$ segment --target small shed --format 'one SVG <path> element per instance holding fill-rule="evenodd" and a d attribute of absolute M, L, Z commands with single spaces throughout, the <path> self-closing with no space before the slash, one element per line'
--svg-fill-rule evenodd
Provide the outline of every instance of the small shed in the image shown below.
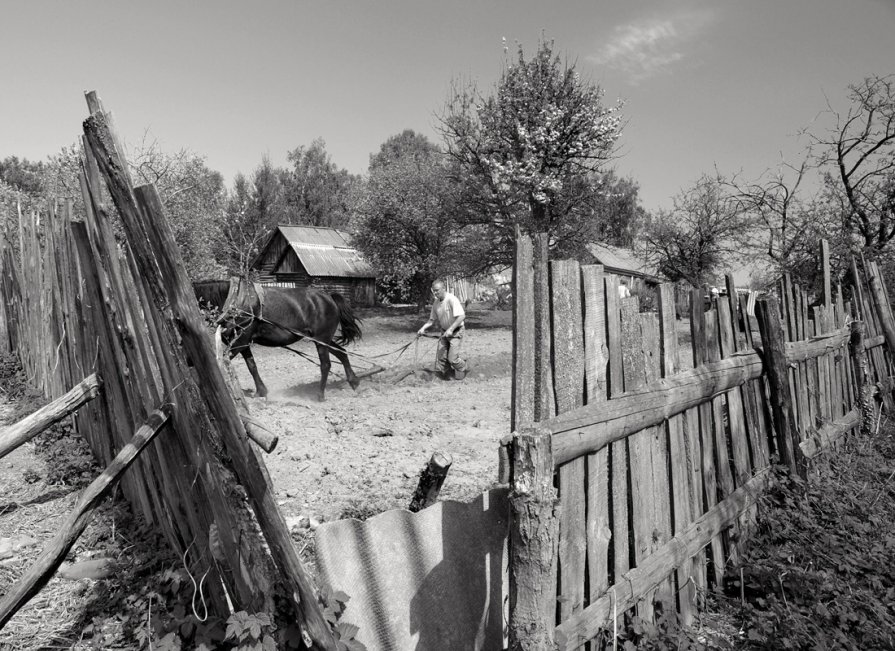
<path fill-rule="evenodd" d="M 256 271 L 262 284 L 290 287 L 306 287 L 311 286 L 342 294 L 355 305 L 371 306 L 376 302 L 375 275 L 372 268 L 350 244 L 348 233 L 331 228 L 300 225 L 279 225 L 253 262 L 252 269 Z"/>
<path fill-rule="evenodd" d="M 660 275 L 656 267 L 640 257 L 630 249 L 610 245 L 602 243 L 591 243 L 586 246 L 598 264 L 602 264 L 606 272 L 627 278 L 634 285 L 654 286 L 666 281 Z"/>
<path fill-rule="evenodd" d="M 660 275 L 656 267 L 630 249 L 601 243 L 592 243 L 587 245 L 588 250 L 597 264 L 602 264 L 606 273 L 614 274 L 626 280 L 631 293 L 640 296 L 642 310 L 654 310 L 656 306 L 657 286 L 667 280 Z M 680 313 L 681 306 L 676 292 L 675 300 L 677 313 Z"/>

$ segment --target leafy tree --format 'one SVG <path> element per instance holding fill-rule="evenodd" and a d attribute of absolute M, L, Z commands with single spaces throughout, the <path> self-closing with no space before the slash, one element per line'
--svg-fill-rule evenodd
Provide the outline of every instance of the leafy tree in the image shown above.
<path fill-rule="evenodd" d="M 585 199 L 594 197 L 594 186 L 602 177 L 598 174 L 611 157 L 621 130 L 619 106 L 609 108 L 602 106 L 603 91 L 597 86 L 581 79 L 573 64 L 562 62 L 550 42 L 543 41 L 533 57 L 527 61 L 520 46 L 515 61 L 508 61 L 491 96 L 484 97 L 472 84 L 454 88 L 439 124 L 455 174 L 463 189 L 459 206 L 464 223 L 481 227 L 474 237 L 479 249 L 477 257 L 484 267 L 509 263 L 512 256 L 513 228 L 518 223 L 525 231 L 549 233 L 552 248 L 573 249 L 583 229 L 592 221 L 593 211 Z"/>
<path fill-rule="evenodd" d="M 620 178 L 611 170 L 590 180 L 590 192 L 583 197 L 583 207 L 591 212 L 585 223 L 587 229 L 584 235 L 588 241 L 599 241 L 613 245 L 631 248 L 636 245 L 639 232 L 647 220 L 647 213 L 640 203 L 639 192 L 639 184 L 631 178 Z"/>
<path fill-rule="evenodd" d="M 181 150 L 171 154 L 162 151 L 155 141 L 149 142 L 145 139 L 131 156 L 131 166 L 135 184 L 153 183 L 158 190 L 175 238 L 180 248 L 184 262 L 190 277 L 196 279 L 220 275 L 223 271 L 217 261 L 216 252 L 221 246 L 219 225 L 224 213 L 226 194 L 222 175 L 206 166 L 204 158 L 187 150 Z"/>
<path fill-rule="evenodd" d="M 10 156 L 0 161 L 0 179 L 12 188 L 29 195 L 39 195 L 42 190 L 42 179 L 46 166 L 43 162 L 31 162 L 26 159 L 20 159 L 16 156 Z"/>
<path fill-rule="evenodd" d="M 325 148 L 325 141 L 318 137 L 307 147 L 299 147 L 288 153 L 288 159 L 293 166 L 291 171 L 284 176 L 286 216 L 289 223 L 342 228 L 349 223 L 353 195 L 359 184 L 358 178 L 339 168 L 332 162 Z"/>
<path fill-rule="evenodd" d="M 249 275 L 251 263 L 259 252 L 267 238 L 280 222 L 285 222 L 284 190 L 281 171 L 273 167 L 268 158 L 264 157 L 261 164 L 254 170 L 251 181 L 241 174 L 236 177 L 233 190 L 228 199 L 223 221 L 223 241 L 221 261 L 231 273 L 244 277 Z"/>
<path fill-rule="evenodd" d="M 411 129 L 405 129 L 402 133 L 389 137 L 380 147 L 378 152 L 370 155 L 369 172 L 373 172 L 387 166 L 391 163 L 405 161 L 409 158 L 419 158 L 424 160 L 441 151 L 438 146 L 423 135 L 418 133 Z"/>
<path fill-rule="evenodd" d="M 355 246 L 376 269 L 380 284 L 397 300 L 415 300 L 422 304 L 426 298 L 429 286 L 436 277 L 452 270 L 451 263 L 455 256 L 456 228 L 453 212 L 454 194 L 443 156 L 434 145 L 422 136 L 414 134 L 408 137 L 406 131 L 400 136 L 391 138 L 383 144 L 379 154 L 372 156 L 370 175 L 353 224 Z M 395 148 L 396 138 L 413 146 Z"/>
<path fill-rule="evenodd" d="M 724 190 L 721 178 L 702 176 L 694 185 L 673 199 L 673 210 L 659 210 L 650 220 L 642 232 L 643 251 L 649 259 L 657 265 L 661 273 L 673 281 L 683 280 L 695 286 L 703 285 L 725 263 L 741 255 L 743 242 L 748 238 L 751 227 L 747 214 L 740 203 L 734 200 Z"/>

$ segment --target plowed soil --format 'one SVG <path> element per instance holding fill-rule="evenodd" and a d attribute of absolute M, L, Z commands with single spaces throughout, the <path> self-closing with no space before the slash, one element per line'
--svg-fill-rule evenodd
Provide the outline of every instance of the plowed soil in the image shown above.
<path fill-rule="evenodd" d="M 342 366 L 334 359 L 325 402 L 315 400 L 320 369 L 310 361 L 283 348 L 253 348 L 260 374 L 270 392 L 266 399 L 254 398 L 254 383 L 240 357 L 233 360 L 238 379 L 247 396 L 251 413 L 281 438 L 277 447 L 266 459 L 280 506 L 288 521 L 302 516 L 319 521 L 348 517 L 364 517 L 393 508 L 407 508 L 422 467 L 435 451 L 450 455 L 454 459 L 440 497 L 465 500 L 491 487 L 497 480 L 499 438 L 509 432 L 512 334 L 510 312 L 478 309 L 473 305 L 468 312 L 463 350 L 471 370 L 464 381 L 443 381 L 433 375 L 436 340 L 414 336 L 427 315 L 410 308 L 385 308 L 358 312 L 363 321 L 363 341 L 351 346 L 352 364 L 359 375 L 377 363 L 387 370 L 363 379 L 355 392 L 344 382 Z M 312 344 L 304 342 L 295 347 L 316 361 L 317 356 Z M 399 357 L 399 349 L 411 343 Z"/>

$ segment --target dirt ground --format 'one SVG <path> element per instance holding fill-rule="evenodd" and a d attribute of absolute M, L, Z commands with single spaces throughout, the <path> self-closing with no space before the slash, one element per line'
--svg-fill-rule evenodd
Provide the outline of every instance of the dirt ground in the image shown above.
<path fill-rule="evenodd" d="M 491 487 L 497 480 L 499 438 L 509 432 L 512 338 L 511 313 L 470 306 L 462 351 L 471 368 L 464 381 L 442 381 L 433 375 L 436 340 L 427 338 L 415 339 L 415 332 L 425 320 L 425 315 L 412 308 L 385 308 L 358 311 L 363 321 L 363 339 L 348 350 L 373 360 L 351 357 L 357 374 L 377 363 L 388 370 L 363 379 L 356 392 L 345 383 L 342 366 L 334 359 L 324 403 L 315 400 L 320 368 L 286 349 L 254 347 L 259 372 L 270 392 L 266 399 L 254 398 L 254 384 L 241 358 L 233 359 L 237 376 L 248 397 L 250 413 L 281 437 L 276 450 L 265 457 L 283 514 L 291 524 L 297 518 L 327 521 L 344 517 L 364 517 L 392 508 L 407 508 L 422 467 L 435 451 L 450 455 L 454 459 L 440 497 L 447 499 L 466 500 Z M 301 342 L 297 348 L 317 360 L 313 345 Z M 395 351 L 413 341 L 400 357 Z"/>

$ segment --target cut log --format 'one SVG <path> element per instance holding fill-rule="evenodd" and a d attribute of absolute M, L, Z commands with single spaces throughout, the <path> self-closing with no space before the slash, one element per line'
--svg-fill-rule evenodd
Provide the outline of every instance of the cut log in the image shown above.
<path fill-rule="evenodd" d="M 435 503 L 452 463 L 451 456 L 435 451 L 425 467 L 421 470 L 419 482 L 408 508 L 412 512 L 417 512 Z"/>
<path fill-rule="evenodd" d="M 273 452 L 278 443 L 278 436 L 269 430 L 259 421 L 250 415 L 242 412 L 240 416 L 248 436 L 252 440 L 262 448 L 267 453 Z"/>
<path fill-rule="evenodd" d="M 92 374 L 74 387 L 64 395 L 13 425 L 3 428 L 0 432 L 0 459 L 24 443 L 30 440 L 51 425 L 63 419 L 97 396 L 99 392 L 100 382 L 96 374 Z"/>
<path fill-rule="evenodd" d="M 95 509 L 141 452 L 154 438 L 171 417 L 170 405 L 164 405 L 152 413 L 145 424 L 138 429 L 132 439 L 117 455 L 103 473 L 88 486 L 80 497 L 77 504 L 60 529 L 25 575 L 5 594 L 0 606 L 0 630 L 4 627 L 11 617 L 47 583 L 92 518 Z"/>
<path fill-rule="evenodd" d="M 238 408 L 239 414 L 248 437 L 261 447 L 267 453 L 271 453 L 275 448 L 278 442 L 278 436 L 269 430 L 249 414 L 249 409 L 228 357 L 224 352 L 224 345 L 222 339 L 222 329 L 219 325 L 215 330 L 214 337 L 215 357 L 233 398 Z M 230 294 L 233 294 L 232 288 Z"/>
<path fill-rule="evenodd" d="M 858 407 L 850 411 L 841 418 L 831 422 L 826 422 L 816 433 L 800 443 L 800 448 L 805 457 L 812 458 L 824 450 L 845 433 L 861 425 L 862 413 Z"/>
<path fill-rule="evenodd" d="M 806 340 L 800 341 L 786 342 L 784 346 L 787 364 L 796 363 L 826 355 L 839 349 L 848 342 L 850 334 L 848 326 L 830 332 L 821 334 Z"/>

